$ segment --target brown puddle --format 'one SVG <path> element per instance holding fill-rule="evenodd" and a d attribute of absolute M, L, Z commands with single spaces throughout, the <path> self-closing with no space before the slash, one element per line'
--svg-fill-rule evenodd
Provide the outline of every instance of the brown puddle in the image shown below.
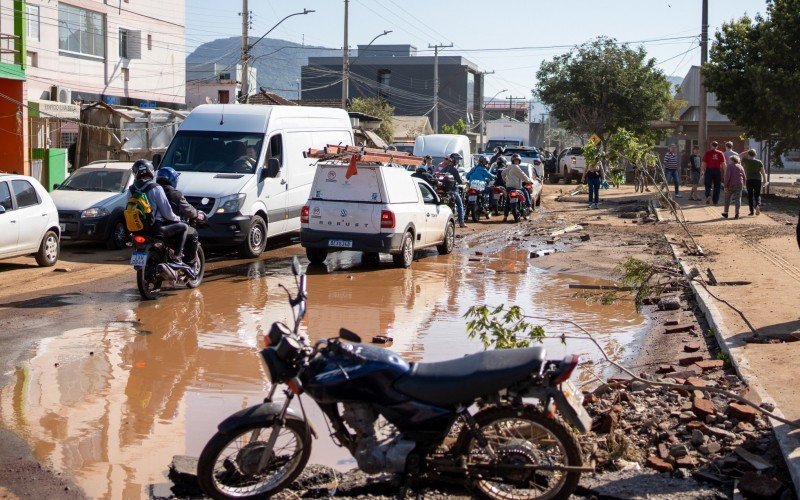
<path fill-rule="evenodd" d="M 127 317 L 104 326 L 72 330 L 41 342 L 34 358 L 16 372 L 16 381 L 0 390 L 0 419 L 3 425 L 26 438 L 38 458 L 75 477 L 77 483 L 93 498 L 143 498 L 151 485 L 165 482 L 164 474 L 173 455 L 198 455 L 220 421 L 235 411 L 262 401 L 269 385 L 257 353 L 262 336 L 274 320 L 291 321 L 285 293 L 278 284 L 292 285 L 287 261 L 269 267 L 262 261 L 218 272 L 198 289 L 181 291 L 132 309 Z M 426 256 L 407 270 L 395 270 L 386 262 L 378 266 L 360 266 L 358 254 L 345 253 L 333 258 L 334 272 L 313 268 L 309 270 L 309 309 L 305 326 L 311 339 L 333 336 L 343 326 L 361 334 L 366 341 L 374 335 L 387 333 L 396 340 L 390 348 L 410 359 L 442 360 L 481 350 L 479 343 L 465 338 L 463 314 L 473 304 L 517 304 L 529 314 L 572 319 L 597 335 L 604 347 L 619 358 L 646 322 L 627 301 L 604 307 L 575 297 L 568 283 L 602 283 L 573 275 L 554 275 L 529 266 L 525 251 L 504 250 L 470 263 L 464 254 L 447 257 Z M 354 464 L 346 452 L 334 447 L 327 437 L 325 424 L 313 403 L 305 405 L 321 438 L 315 442 L 311 461 L 348 469 Z M 548 357 L 559 358 L 568 353 L 582 353 L 600 359 L 590 342 L 547 340 Z M 554 324 L 546 326 L 547 334 L 571 333 L 570 327 Z"/>

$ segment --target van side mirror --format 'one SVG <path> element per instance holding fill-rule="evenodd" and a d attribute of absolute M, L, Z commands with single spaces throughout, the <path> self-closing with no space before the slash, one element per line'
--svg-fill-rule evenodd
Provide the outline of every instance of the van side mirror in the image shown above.
<path fill-rule="evenodd" d="M 152 159 L 152 163 L 154 167 L 154 168 L 158 168 L 161 162 L 163 157 L 162 155 L 157 153 L 153 155 Z"/>
<path fill-rule="evenodd" d="M 278 158 L 268 158 L 266 167 L 262 171 L 262 178 L 275 178 L 279 176 L 281 166 Z"/>

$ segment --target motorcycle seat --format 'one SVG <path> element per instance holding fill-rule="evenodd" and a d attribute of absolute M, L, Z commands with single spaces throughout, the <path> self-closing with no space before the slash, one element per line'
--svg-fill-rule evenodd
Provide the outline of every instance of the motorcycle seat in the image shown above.
<path fill-rule="evenodd" d="M 457 359 L 440 362 L 426 363 L 413 363 L 410 370 L 394 382 L 394 388 L 401 393 L 420 401 L 438 406 L 451 407 L 461 404 L 470 404 L 478 397 L 494 393 L 541 371 L 545 362 L 545 347 L 538 346 L 533 348 L 488 351 L 470 355 Z"/>

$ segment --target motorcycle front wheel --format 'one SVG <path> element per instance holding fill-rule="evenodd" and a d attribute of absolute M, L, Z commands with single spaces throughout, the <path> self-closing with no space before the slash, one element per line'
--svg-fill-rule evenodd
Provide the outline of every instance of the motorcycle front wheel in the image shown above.
<path fill-rule="evenodd" d="M 302 421 L 287 419 L 283 427 L 278 430 L 279 434 L 269 457 L 262 467 L 261 460 L 273 430 L 272 422 L 246 425 L 226 432 L 220 431 L 207 443 L 199 458 L 197 474 L 199 484 L 205 493 L 218 500 L 267 498 L 289 486 L 305 468 L 311 454 L 311 435 L 307 425 Z"/>
<path fill-rule="evenodd" d="M 496 464 L 508 468 L 494 477 L 473 480 L 472 487 L 483 497 L 495 500 L 545 500 L 568 499 L 577 487 L 581 473 L 549 470 L 531 470 L 524 467 L 538 465 L 579 467 L 583 464 L 582 452 L 574 434 L 559 420 L 546 418 L 538 409 L 531 407 L 515 408 L 507 407 L 488 408 L 475 415 L 475 420 L 495 455 L 495 462 L 486 450 L 479 445 L 469 429 L 465 425 L 452 451 L 467 458 L 467 466 L 489 466 Z"/>
<path fill-rule="evenodd" d="M 195 288 L 199 287 L 202 282 L 204 276 L 205 266 L 205 261 L 204 252 L 201 246 L 198 245 L 197 249 L 197 253 L 194 262 L 194 268 L 193 270 L 196 276 L 195 280 L 187 280 L 185 285 L 189 288 Z"/>
<path fill-rule="evenodd" d="M 160 275 L 158 270 L 159 260 L 159 253 L 151 250 L 148 254 L 146 263 L 144 267 L 137 270 L 137 286 L 142 298 L 146 300 L 154 300 L 158 298 L 161 290 L 163 280 Z"/>

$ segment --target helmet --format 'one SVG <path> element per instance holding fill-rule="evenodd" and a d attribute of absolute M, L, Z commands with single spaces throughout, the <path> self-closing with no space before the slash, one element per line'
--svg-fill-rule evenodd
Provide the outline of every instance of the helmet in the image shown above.
<path fill-rule="evenodd" d="M 452 161 L 452 162 L 457 163 L 462 160 L 463 160 L 463 157 L 458 153 L 451 153 L 448 158 Z"/>
<path fill-rule="evenodd" d="M 487 165 L 488 163 L 488 161 L 486 157 L 484 156 L 480 156 L 478 159 L 478 164 L 481 165 Z"/>
<path fill-rule="evenodd" d="M 424 158 L 424 160 L 431 160 L 433 159 L 431 155 L 425 155 Z"/>
<path fill-rule="evenodd" d="M 140 159 L 135 162 L 132 166 L 132 173 L 136 179 L 153 178 L 155 177 L 155 171 L 153 165 L 150 161 L 144 159 Z"/>
<path fill-rule="evenodd" d="M 156 181 L 160 183 L 166 183 L 170 185 L 174 188 L 177 186 L 178 178 L 181 174 L 170 167 L 162 167 L 157 171 L 156 176 Z"/>
<path fill-rule="evenodd" d="M 515 153 L 511 155 L 511 162 L 513 165 L 516 161 L 517 162 L 521 163 L 521 158 L 519 154 Z"/>
<path fill-rule="evenodd" d="M 497 166 L 502 167 L 503 167 L 506 165 L 507 161 L 504 157 L 501 156 L 497 158 L 496 162 Z"/>

